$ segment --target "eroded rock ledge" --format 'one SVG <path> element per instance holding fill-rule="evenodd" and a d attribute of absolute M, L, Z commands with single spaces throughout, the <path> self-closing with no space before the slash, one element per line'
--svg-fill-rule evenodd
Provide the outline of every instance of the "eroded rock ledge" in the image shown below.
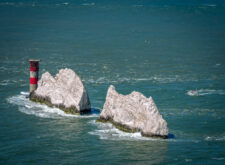
<path fill-rule="evenodd" d="M 49 72 L 45 72 L 42 76 L 40 80 L 38 82 L 38 87 L 30 96 L 30 100 L 37 102 L 39 102 L 47 105 L 51 107 L 53 106 L 57 107 L 61 109 L 67 113 L 74 114 L 79 114 L 89 112 L 91 111 L 91 105 L 89 99 L 88 94 L 81 80 L 77 74 L 76 74 L 73 70 L 65 68 L 67 69 L 61 69 L 58 74 L 57 73 L 54 79 Z"/>
<path fill-rule="evenodd" d="M 102 111 L 98 120 L 96 121 L 100 122 L 109 122 L 116 126 L 119 129 L 126 132 L 141 132 L 142 136 L 153 137 L 168 138 L 168 133 L 167 122 L 163 119 L 158 110 L 152 98 L 152 97 L 147 98 L 142 94 L 138 92 L 132 92 L 131 94 L 127 95 L 118 94 L 114 86 L 111 85 L 108 90 L 105 103 Z"/>

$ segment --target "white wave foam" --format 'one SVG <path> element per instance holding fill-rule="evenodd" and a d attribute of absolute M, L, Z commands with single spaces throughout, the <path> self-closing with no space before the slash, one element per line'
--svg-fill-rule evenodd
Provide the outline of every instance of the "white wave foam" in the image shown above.
<path fill-rule="evenodd" d="M 159 141 L 174 141 L 174 139 L 161 139 L 155 138 L 143 137 L 140 132 L 133 133 L 129 133 L 121 131 L 113 126 L 111 123 L 101 123 L 95 121 L 95 120 L 91 120 L 93 121 L 88 122 L 96 127 L 97 128 L 93 131 L 88 132 L 89 134 L 99 136 L 100 139 L 111 140 L 128 140 L 133 141 L 142 140 Z"/>
<path fill-rule="evenodd" d="M 191 90 L 187 92 L 187 95 L 192 96 L 198 96 L 199 95 L 197 90 Z"/>
<path fill-rule="evenodd" d="M 187 95 L 192 96 L 197 96 L 212 95 L 225 95 L 225 91 L 224 90 L 220 90 L 208 89 L 202 89 L 198 90 L 189 90 L 187 93 Z"/>
<path fill-rule="evenodd" d="M 218 5 L 214 4 L 205 4 L 202 6 L 212 7 L 216 7 Z"/>
<path fill-rule="evenodd" d="M 97 122 L 94 120 L 92 120 L 88 123 L 94 126 L 95 128 L 93 131 L 87 132 L 92 135 L 99 136 L 100 139 L 109 140 L 113 140 L 117 141 L 121 140 L 136 141 L 154 141 L 178 142 L 189 142 L 198 143 L 201 141 L 198 139 L 177 139 L 173 137 L 172 137 L 168 139 L 154 138 L 147 137 L 143 137 L 140 132 L 133 133 L 129 133 L 121 131 L 114 126 L 110 123 L 103 123 Z"/>
<path fill-rule="evenodd" d="M 23 95 L 28 96 L 29 94 L 29 92 L 27 92 L 21 91 L 20 94 Z"/>
<path fill-rule="evenodd" d="M 225 158 L 223 157 L 219 157 L 221 158 L 213 158 L 211 159 L 218 160 L 225 160 Z"/>
<path fill-rule="evenodd" d="M 9 83 L 5 83 L 1 82 L 0 83 L 1 86 L 5 86 L 9 85 Z"/>
<path fill-rule="evenodd" d="M 185 159 L 186 162 L 191 162 L 193 160 L 191 159 Z"/>
<path fill-rule="evenodd" d="M 69 5 L 69 3 L 67 2 L 65 2 L 61 4 L 65 5 Z"/>
<path fill-rule="evenodd" d="M 59 109 L 54 107 L 52 108 L 45 105 L 44 105 L 30 101 L 28 97 L 29 95 L 29 93 L 27 92 L 23 92 L 23 91 L 18 95 L 7 98 L 7 101 L 10 103 L 18 106 L 18 110 L 23 113 L 30 115 L 33 115 L 44 118 L 60 118 L 64 117 L 83 118 L 90 118 L 97 117 L 100 116 L 96 113 L 94 113 L 86 115 L 77 115 L 67 114 L 63 111 Z"/>
<path fill-rule="evenodd" d="M 105 77 L 101 77 L 97 79 L 96 82 L 96 83 L 100 83 L 100 84 L 105 82 L 106 81 Z"/>
<path fill-rule="evenodd" d="M 3 66 L 1 66 L 0 69 L 1 72 L 4 72 L 9 70 L 10 69 Z"/>
<path fill-rule="evenodd" d="M 68 2 L 65 2 L 61 3 L 56 3 L 56 6 L 68 6 L 70 4 Z"/>
<path fill-rule="evenodd" d="M 5 86 L 11 84 L 10 80 L 4 80 L 0 82 L 0 85 Z"/>
<path fill-rule="evenodd" d="M 115 128 L 112 124 L 108 123 L 99 123 L 94 121 L 96 120 L 94 120 L 89 123 L 96 125 L 94 126 L 97 126 L 97 129 L 93 131 L 89 132 L 89 134 L 94 135 L 96 135 L 100 137 L 100 139 L 119 140 L 148 140 L 148 138 L 142 137 L 140 133 L 126 133 L 119 130 Z"/>
<path fill-rule="evenodd" d="M 86 3 L 80 4 L 83 6 L 94 6 L 96 4 L 93 2 L 91 3 Z"/>
<path fill-rule="evenodd" d="M 179 81 L 178 82 L 186 81 L 187 80 L 183 79 L 180 77 L 176 75 L 172 77 L 169 77 L 157 76 L 153 76 L 146 78 L 138 78 L 124 79 L 127 81 L 138 81 L 136 82 L 145 81 L 151 81 L 161 83 L 167 83 Z M 192 79 L 191 81 L 193 81 Z"/>
<path fill-rule="evenodd" d="M 210 136 L 212 137 L 208 136 L 204 138 L 206 139 L 204 140 L 209 141 L 225 141 L 225 136 L 216 137 L 214 136 Z"/>

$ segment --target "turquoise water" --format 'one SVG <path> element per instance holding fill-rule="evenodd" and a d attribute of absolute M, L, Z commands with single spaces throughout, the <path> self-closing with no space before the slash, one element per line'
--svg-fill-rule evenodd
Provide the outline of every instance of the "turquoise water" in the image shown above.
<path fill-rule="evenodd" d="M 90 1 L 0 1 L 0 8 L 0 164 L 225 164 L 225 40 L 225 2 L 213 0 L 203 1 L 128 1 L 116 1 L 108 2 L 97 0 Z M 81 116 L 67 115 L 58 109 L 30 102 L 26 97 L 29 90 L 29 65 L 27 61 L 31 58 L 41 58 L 39 75 L 47 71 L 54 75 L 62 68 L 68 67 L 74 70 L 81 78 L 88 91 L 91 102 L 93 108 L 102 110 L 108 88 L 112 83 L 121 94 L 128 94 L 134 90 L 141 92 L 147 97 L 152 96 L 162 115 L 168 123 L 169 132 L 176 137 L 165 140 L 140 137 L 140 133 L 123 133 L 109 124 L 94 123 L 100 114 L 95 111 L 91 115 Z M 192 94 L 192 90 L 198 91 L 198 95 Z"/>

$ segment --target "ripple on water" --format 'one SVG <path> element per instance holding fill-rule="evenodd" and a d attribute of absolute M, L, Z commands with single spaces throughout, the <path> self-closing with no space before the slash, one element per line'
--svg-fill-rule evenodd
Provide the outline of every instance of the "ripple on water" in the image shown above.
<path fill-rule="evenodd" d="M 26 86 L 27 84 L 26 83 L 27 81 L 23 79 L 18 80 L 14 80 L 9 79 L 5 80 L 0 81 L 0 86 L 6 86 L 18 84 L 21 86 Z"/>
<path fill-rule="evenodd" d="M 52 108 L 45 105 L 44 105 L 30 101 L 28 97 L 29 93 L 27 92 L 22 91 L 19 95 L 17 95 L 7 98 L 7 102 L 18 106 L 18 110 L 23 113 L 30 115 L 32 115 L 43 118 L 52 118 L 56 119 L 63 118 L 95 118 L 99 117 L 99 111 L 98 113 L 93 109 L 91 114 L 89 115 L 75 115 L 67 114 L 63 111 L 57 108 Z M 109 140 L 127 140 L 131 141 L 144 140 L 154 141 L 175 142 L 192 142 L 197 143 L 201 140 L 191 139 L 180 138 L 158 139 L 146 137 L 143 137 L 140 132 L 132 133 L 127 133 L 119 130 L 109 123 L 101 123 L 94 121 L 96 120 L 92 120 L 88 123 L 93 126 L 94 126 L 93 130 L 88 132 L 89 134 L 99 136 L 100 139 Z M 209 141 L 225 141 L 225 136 L 216 137 L 212 137 L 208 136 L 203 139 L 202 140 Z"/>
<path fill-rule="evenodd" d="M 92 78 L 88 77 L 88 79 L 82 79 L 82 81 L 84 81 L 88 83 L 104 84 L 113 83 L 117 84 L 126 82 L 127 83 L 133 83 L 149 81 L 155 83 L 163 83 L 161 84 L 167 83 L 178 82 L 195 81 L 199 81 L 196 79 L 188 77 L 190 78 L 188 78 L 176 75 L 174 76 L 170 76 L 166 77 L 161 75 L 156 75 L 158 76 L 142 77 L 126 77 L 120 76 L 115 77 L 111 76 L 112 77 L 106 77 Z"/>

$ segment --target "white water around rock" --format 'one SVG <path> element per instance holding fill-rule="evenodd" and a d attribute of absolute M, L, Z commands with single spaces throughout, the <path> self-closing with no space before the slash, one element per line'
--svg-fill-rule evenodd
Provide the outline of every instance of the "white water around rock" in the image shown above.
<path fill-rule="evenodd" d="M 28 115 L 33 115 L 42 118 L 60 119 L 63 118 L 95 118 L 99 116 L 98 113 L 92 111 L 90 114 L 84 115 L 76 115 L 68 114 L 61 110 L 55 107 L 49 107 L 46 105 L 30 101 L 28 97 L 29 95 L 29 93 L 27 92 L 23 92 L 23 90 L 20 94 L 7 98 L 7 102 L 18 106 L 18 109 L 19 111 Z"/>
<path fill-rule="evenodd" d="M 49 98 L 52 104 L 57 106 L 58 105 L 62 105 L 66 108 L 75 107 L 78 112 L 80 112 L 84 110 L 90 110 L 91 106 L 87 92 L 80 78 L 73 70 L 66 68 L 59 70 L 59 72 L 54 79 L 49 72 L 45 72 L 42 76 L 40 80 L 38 82 L 38 88 L 37 88 L 34 93 L 36 97 L 37 96 L 45 98 Z"/>
<path fill-rule="evenodd" d="M 114 123 L 125 127 L 130 129 L 131 130 L 135 130 L 139 131 L 143 134 L 141 135 L 150 136 L 158 136 L 167 137 L 168 135 L 168 131 L 167 122 L 163 119 L 158 110 L 152 98 L 152 97 L 147 98 L 142 94 L 138 92 L 135 91 L 128 95 L 124 95 L 117 93 L 114 86 L 111 85 L 108 90 L 105 103 L 102 111 L 99 118 L 107 121 L 110 120 Z"/>

